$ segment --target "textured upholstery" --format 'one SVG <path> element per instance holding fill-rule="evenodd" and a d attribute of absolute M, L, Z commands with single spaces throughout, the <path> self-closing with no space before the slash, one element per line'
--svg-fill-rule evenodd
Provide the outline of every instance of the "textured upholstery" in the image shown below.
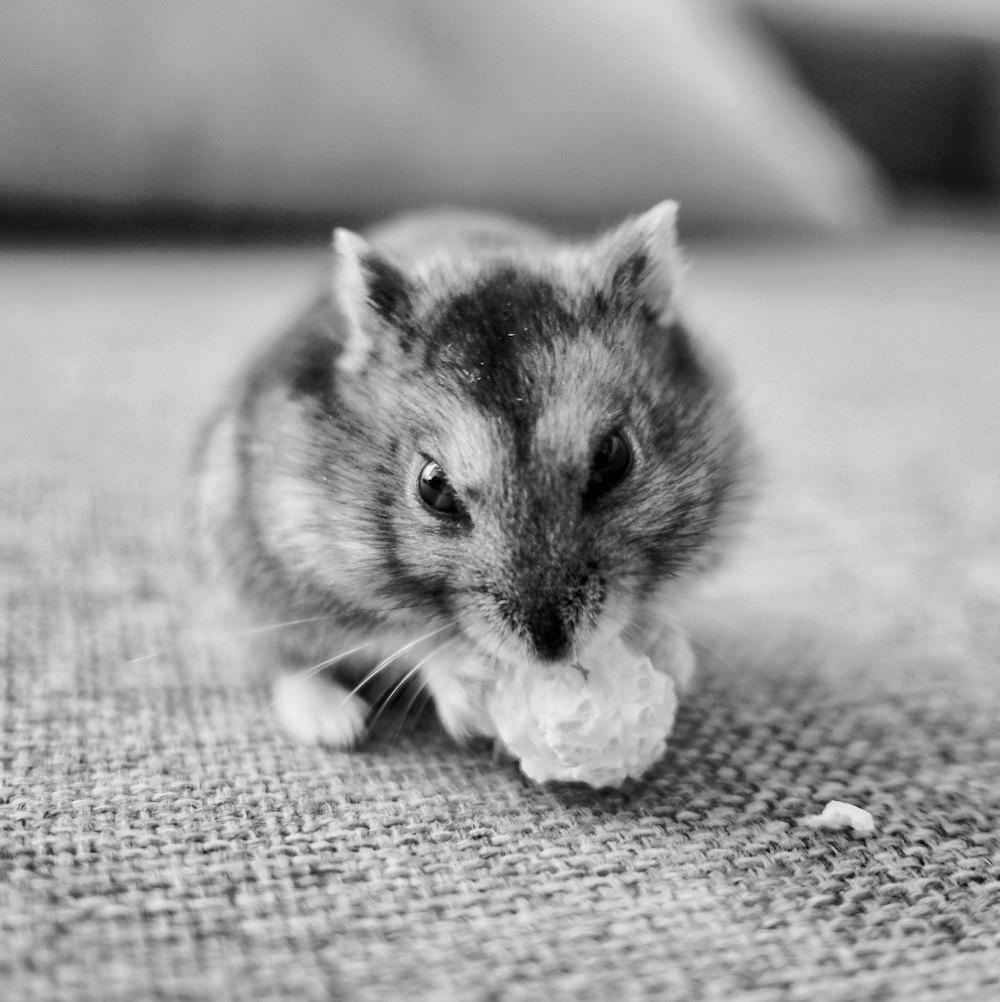
<path fill-rule="evenodd" d="M 0 259 L 0 990 L 10 1000 L 532 999 L 882 1000 L 987 1002 L 1000 996 L 1000 393 L 1000 238 L 914 228 L 859 247 L 768 249 L 750 245 L 694 251 L 691 306 L 740 372 L 770 472 L 755 527 L 691 618 L 705 670 L 681 711 L 669 753 L 647 779 L 606 795 L 569 788 L 533 789 L 485 747 L 455 748 L 430 719 L 407 723 L 389 708 L 355 754 L 291 747 L 272 732 L 264 691 L 233 663 L 226 637 L 196 625 L 180 515 L 186 453 L 198 419 L 250 346 L 296 309 L 323 269 L 322 253 L 309 251 L 5 252 Z M 796 823 L 834 798 L 871 809 L 879 829 L 871 838 L 807 830 Z"/>

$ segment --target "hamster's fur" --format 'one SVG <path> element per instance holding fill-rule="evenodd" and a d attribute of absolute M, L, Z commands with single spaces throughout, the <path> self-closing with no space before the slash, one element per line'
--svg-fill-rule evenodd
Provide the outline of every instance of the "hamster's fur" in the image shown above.
<path fill-rule="evenodd" d="M 258 665 L 274 672 L 276 716 L 299 739 L 346 747 L 362 734 L 368 709 L 355 684 L 372 674 L 416 675 L 433 697 L 441 722 L 454 737 L 493 733 L 482 704 L 501 659 L 545 667 L 572 663 L 594 638 L 621 631 L 656 662 L 675 599 L 716 560 L 725 531 L 742 506 L 748 471 L 747 437 L 721 369 L 679 317 L 675 204 L 666 202 L 591 241 L 564 241 L 505 217 L 447 212 L 410 215 L 360 235 L 336 231 L 329 292 L 250 366 L 205 430 L 197 455 L 196 535 L 212 588 L 230 594 Z"/>

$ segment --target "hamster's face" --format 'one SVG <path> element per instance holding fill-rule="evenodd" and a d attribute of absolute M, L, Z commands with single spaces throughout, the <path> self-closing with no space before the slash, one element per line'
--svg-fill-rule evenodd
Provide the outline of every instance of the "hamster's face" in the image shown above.
<path fill-rule="evenodd" d="M 595 636 L 625 629 L 665 587 L 707 566 L 739 476 L 740 433 L 721 381 L 700 356 L 680 323 L 662 323 L 636 302 L 617 303 L 586 285 L 576 288 L 553 277 L 505 265 L 478 274 L 422 311 L 406 376 L 379 374 L 369 399 L 381 400 L 394 477 L 393 500 L 381 513 L 380 527 L 397 568 L 389 591 L 419 589 L 484 655 L 540 663 L 573 660 Z"/>

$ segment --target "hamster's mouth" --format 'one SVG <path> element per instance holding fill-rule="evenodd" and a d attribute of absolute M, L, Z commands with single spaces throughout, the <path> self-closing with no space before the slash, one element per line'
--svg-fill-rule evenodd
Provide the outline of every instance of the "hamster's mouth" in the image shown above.
<path fill-rule="evenodd" d="M 477 615 L 475 623 L 463 624 L 463 631 L 476 653 L 477 669 L 467 676 L 470 681 L 481 681 L 485 669 L 492 685 L 505 668 L 515 667 L 546 679 L 559 678 L 569 672 L 577 673 L 586 679 L 589 671 L 587 664 L 593 661 L 594 652 L 604 649 L 608 644 L 622 638 L 632 618 L 629 607 L 632 603 L 620 601 L 607 603 L 591 625 L 577 629 L 569 644 L 570 649 L 566 656 L 558 658 L 540 658 L 528 640 L 511 630 L 486 627 Z"/>

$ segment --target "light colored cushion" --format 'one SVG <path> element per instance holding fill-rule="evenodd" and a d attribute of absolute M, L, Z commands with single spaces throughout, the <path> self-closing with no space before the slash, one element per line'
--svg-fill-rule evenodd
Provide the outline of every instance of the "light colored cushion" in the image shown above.
<path fill-rule="evenodd" d="M 875 201 L 870 166 L 723 8 L 703 0 L 506 0 L 487 3 L 464 0 L 293 0 L 286 2 L 207 0 L 136 4 L 130 0 L 42 1 L 7 8 L 0 48 L 0 199 L 65 199 L 121 205 L 243 208 L 366 216 L 431 202 L 475 204 L 553 217 L 610 218 L 669 196 L 679 199 L 688 225 L 841 226 L 867 218 Z"/>

